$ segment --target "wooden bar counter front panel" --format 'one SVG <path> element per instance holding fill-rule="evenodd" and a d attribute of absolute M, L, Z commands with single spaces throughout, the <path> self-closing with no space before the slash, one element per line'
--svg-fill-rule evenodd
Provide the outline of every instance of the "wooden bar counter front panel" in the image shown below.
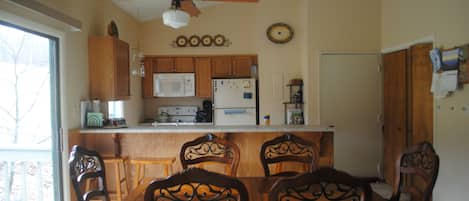
<path fill-rule="evenodd" d="M 142 133 L 123 133 L 117 135 L 120 139 L 121 149 L 120 151 L 122 156 L 128 156 L 129 158 L 144 157 L 176 157 L 176 161 L 172 168 L 173 173 L 182 170 L 179 158 L 179 153 L 182 146 L 186 142 L 206 134 L 204 133 L 187 133 L 183 134 L 159 133 Z M 221 137 L 231 141 L 238 145 L 241 153 L 237 176 L 244 177 L 255 177 L 264 176 L 264 174 L 260 159 L 260 148 L 265 141 L 272 139 L 283 134 L 283 132 L 264 132 L 260 133 L 242 132 L 237 133 L 214 133 L 219 137 Z M 116 155 L 116 147 L 114 143 L 115 134 L 104 134 L 82 133 L 76 131 L 71 133 L 69 145 L 79 144 L 87 148 L 96 150 L 105 156 Z M 320 148 L 320 166 L 333 166 L 333 132 L 291 132 L 291 133 L 314 143 Z M 158 177 L 163 170 L 156 166 L 151 167 L 147 175 Z M 222 166 L 213 171 L 223 170 Z M 300 168 L 304 167 L 300 165 Z"/>

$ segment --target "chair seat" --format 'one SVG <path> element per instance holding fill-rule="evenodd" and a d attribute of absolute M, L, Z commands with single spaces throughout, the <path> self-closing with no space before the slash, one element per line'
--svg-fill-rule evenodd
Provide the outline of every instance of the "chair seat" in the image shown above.
<path fill-rule="evenodd" d="M 386 183 L 378 182 L 380 183 L 371 183 L 370 185 L 373 191 L 380 196 L 385 199 L 388 200 L 390 199 L 393 193 L 393 187 L 390 185 Z M 400 200 L 401 201 L 411 201 L 411 200 L 410 194 L 406 193 L 401 193 Z"/>

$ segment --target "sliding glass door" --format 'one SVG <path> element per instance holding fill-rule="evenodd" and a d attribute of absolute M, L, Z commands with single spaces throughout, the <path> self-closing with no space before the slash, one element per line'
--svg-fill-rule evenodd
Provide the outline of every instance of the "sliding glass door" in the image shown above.
<path fill-rule="evenodd" d="M 60 124 L 59 97 L 58 93 L 59 89 L 58 66 L 58 39 L 50 36 L 0 21 L 0 200 L 9 201 L 17 200 L 40 201 L 61 200 L 61 185 L 60 137 L 59 132 Z"/>

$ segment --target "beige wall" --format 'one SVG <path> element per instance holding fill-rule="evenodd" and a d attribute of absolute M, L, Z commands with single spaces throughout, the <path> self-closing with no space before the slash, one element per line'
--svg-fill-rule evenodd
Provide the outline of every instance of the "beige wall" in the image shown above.
<path fill-rule="evenodd" d="M 463 0 L 415 0 L 411 1 L 405 0 L 396 0 L 390 1 L 382 0 L 382 48 L 391 48 L 400 44 L 408 43 L 429 36 L 434 36 L 436 46 L 448 48 L 458 45 L 469 43 L 469 28 L 467 19 L 469 19 L 469 1 Z M 436 185 L 434 200 L 445 200 L 460 201 L 467 200 L 467 186 L 469 186 L 469 174 L 467 174 L 467 168 L 469 165 L 467 158 L 469 139 L 469 113 L 462 111 L 462 107 L 469 104 L 469 90 L 465 89 L 462 91 L 457 91 L 454 96 L 446 98 L 436 101 L 435 108 L 435 124 L 434 143 L 441 160 L 439 176 Z M 451 110 L 453 106 L 455 110 Z"/>
<path fill-rule="evenodd" d="M 334 0 L 314 0 L 309 3 L 309 59 L 309 72 L 307 73 L 310 87 L 309 92 L 308 104 L 309 108 L 309 120 L 310 124 L 320 124 L 319 117 L 319 73 L 318 61 L 320 52 L 328 51 L 339 52 L 377 52 L 380 48 L 380 1 L 372 0 L 356 0 L 352 1 Z"/>
<path fill-rule="evenodd" d="M 283 84 L 293 77 L 302 77 L 300 71 L 302 64 L 301 60 L 302 48 L 306 47 L 305 39 L 306 27 L 300 13 L 302 6 L 306 0 L 271 0 L 267 1 L 261 1 L 257 4 L 241 3 L 231 3 L 202 9 L 202 14 L 197 18 L 192 18 L 189 26 L 176 30 L 170 28 L 163 25 L 160 18 L 143 24 L 141 34 L 141 45 L 145 55 L 192 54 L 258 54 L 260 82 L 260 117 L 267 113 L 271 115 L 272 124 L 283 124 L 283 101 L 284 91 L 279 89 L 285 89 Z M 170 44 L 179 35 L 189 36 L 194 34 L 201 35 L 208 34 L 212 35 L 223 34 L 233 43 L 228 47 L 173 48 Z M 285 22 L 292 26 L 295 32 L 294 40 L 284 45 L 272 44 L 266 37 L 266 29 L 272 24 L 278 22 Z"/>

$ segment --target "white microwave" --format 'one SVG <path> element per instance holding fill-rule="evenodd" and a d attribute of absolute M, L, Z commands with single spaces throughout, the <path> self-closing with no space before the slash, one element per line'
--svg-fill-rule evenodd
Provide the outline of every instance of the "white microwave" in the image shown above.
<path fill-rule="evenodd" d="M 153 85 L 153 95 L 156 97 L 186 97 L 195 96 L 195 78 L 194 73 L 156 73 L 152 75 L 154 80 Z"/>

